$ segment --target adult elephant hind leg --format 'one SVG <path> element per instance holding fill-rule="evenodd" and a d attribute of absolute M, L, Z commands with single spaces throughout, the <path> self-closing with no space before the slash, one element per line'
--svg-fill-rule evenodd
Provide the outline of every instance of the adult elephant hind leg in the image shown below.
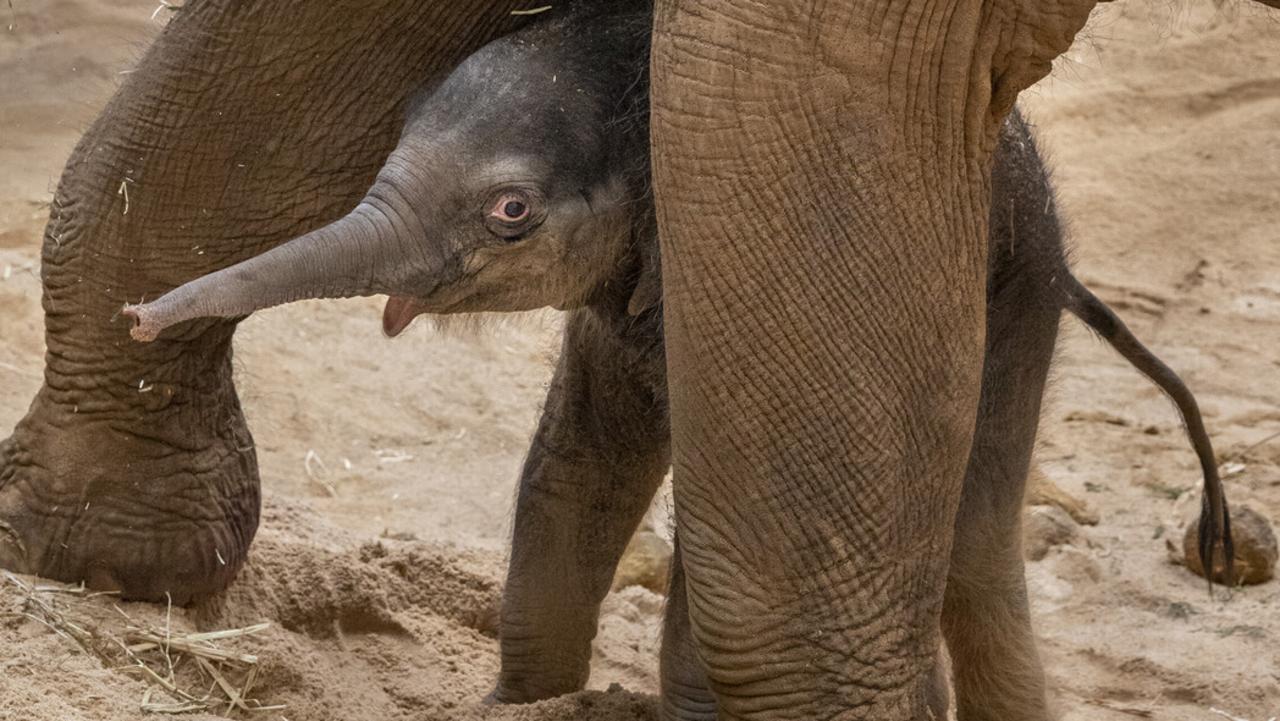
<path fill-rule="evenodd" d="M 560 361 L 520 479 L 511 554 L 500 619 L 501 673 L 491 700 L 512 703 L 532 702 L 582 689 L 588 679 L 592 640 L 596 636 L 600 604 L 609 590 L 619 560 L 661 482 L 669 464 L 669 438 L 661 350 L 637 353 L 619 343 L 617 335 L 590 310 L 578 310 L 568 321 Z"/>
<path fill-rule="evenodd" d="M 683 569 L 678 532 L 672 562 L 672 572 L 664 618 L 660 664 L 660 691 L 661 717 L 663 721 L 716 721 L 716 704 L 705 671 L 699 658 L 696 645 L 691 634 L 685 574 Z"/>
<path fill-rule="evenodd" d="M 1049 179 L 1028 126 L 1016 110 L 1002 128 L 993 169 L 986 349 L 979 411 L 958 512 L 941 624 L 951 656 L 959 721 L 1043 721 L 1049 717 L 1043 673 L 1030 624 L 1021 541 L 1023 503 L 1044 392 L 1056 341 L 1061 312 L 1054 280 L 1068 269 Z"/>
<path fill-rule="evenodd" d="M 1021 523 L 1024 496 L 1046 377 L 1050 366 L 1059 314 L 1056 308 L 1031 302 L 992 306 L 981 408 L 958 514 L 942 616 L 942 626 L 952 661 L 958 721 L 1046 721 L 1050 718 L 1043 673 L 1031 627 L 1022 556 Z"/>
<path fill-rule="evenodd" d="M 949 667 L 944 653 L 941 648 L 936 658 L 929 684 L 926 690 L 926 702 L 928 717 L 928 721 L 946 721 L 949 717 L 951 695 Z"/>
<path fill-rule="evenodd" d="M 1049 718 L 1044 677 L 1031 627 L 1022 555 L 1021 532 L 1022 501 L 1038 412 L 1006 409 L 995 418 L 984 416 L 980 424 L 958 518 L 942 615 L 942 626 L 952 661 L 957 717 L 960 721 L 1045 721 Z M 1024 439 L 1019 423 L 1031 427 Z M 1017 405 L 1018 399 L 1008 398 L 1008 406 Z"/>

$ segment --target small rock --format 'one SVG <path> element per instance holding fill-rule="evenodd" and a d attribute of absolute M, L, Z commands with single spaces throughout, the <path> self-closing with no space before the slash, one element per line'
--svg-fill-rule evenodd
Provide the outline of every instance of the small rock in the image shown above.
<path fill-rule="evenodd" d="M 1046 557 L 1053 547 L 1073 544 L 1079 537 L 1079 527 L 1069 514 L 1060 507 L 1047 505 L 1030 506 L 1024 514 L 1023 537 L 1024 555 L 1028 560 L 1039 561 Z"/>
<path fill-rule="evenodd" d="M 650 530 L 640 530 L 633 537 L 625 551 L 616 571 L 612 587 L 615 591 L 630 586 L 641 586 L 657 593 L 665 594 L 668 586 L 672 559 L 672 546 L 665 538 Z"/>
<path fill-rule="evenodd" d="M 1230 509 L 1235 558 L 1234 567 L 1234 579 L 1237 584 L 1252 585 L 1263 583 L 1274 577 L 1275 567 L 1280 552 L 1275 534 L 1267 518 L 1249 506 L 1242 505 Z M 1188 568 L 1204 578 L 1205 572 L 1198 554 L 1199 532 L 1198 523 L 1192 522 L 1187 525 L 1183 543 L 1183 561 Z M 1215 551 L 1213 581 L 1224 583 L 1225 564 L 1220 551 Z"/>
<path fill-rule="evenodd" d="M 1082 500 L 1070 494 L 1055 484 L 1037 467 L 1032 466 L 1028 480 L 1027 505 L 1031 506 L 1046 505 L 1055 506 L 1065 511 L 1078 523 L 1084 525 L 1097 525 L 1100 519 L 1098 513 Z"/>

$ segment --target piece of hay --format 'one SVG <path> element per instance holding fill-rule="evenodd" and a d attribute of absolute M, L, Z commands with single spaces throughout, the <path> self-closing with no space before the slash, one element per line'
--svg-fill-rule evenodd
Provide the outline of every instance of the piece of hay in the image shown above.
<path fill-rule="evenodd" d="M 177 714 L 206 711 L 228 715 L 236 711 L 250 713 L 282 710 L 285 706 L 267 706 L 250 697 L 258 672 L 258 656 L 221 647 L 218 643 L 262 632 L 271 624 L 261 623 L 241 628 L 196 633 L 174 634 L 171 626 L 172 605 L 168 605 L 163 629 L 138 622 L 118 607 L 114 607 L 123 624 L 117 628 L 83 611 L 94 598 L 108 594 L 92 592 L 81 586 L 36 586 L 5 571 L 0 591 L 17 589 L 16 614 L 40 624 L 77 645 L 82 651 L 99 659 L 103 665 L 139 679 L 148 684 L 139 704 L 142 711 L 150 713 Z M 87 604 L 78 610 L 76 604 Z"/>

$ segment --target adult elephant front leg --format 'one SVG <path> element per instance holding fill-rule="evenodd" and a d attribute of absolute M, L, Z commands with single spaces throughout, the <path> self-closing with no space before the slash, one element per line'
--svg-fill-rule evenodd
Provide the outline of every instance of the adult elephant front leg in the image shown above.
<path fill-rule="evenodd" d="M 259 490 L 255 452 L 231 382 L 232 321 L 203 321 L 171 330 L 152 346 L 132 342 L 119 308 L 248 257 L 344 214 L 357 202 L 397 140 L 401 110 L 424 78 L 451 66 L 489 39 L 515 25 L 516 0 L 472 0 L 466 3 L 339 0 L 321 3 L 262 0 L 203 0 L 180 10 L 73 152 L 55 195 L 43 245 L 42 274 L 47 347 L 45 385 L 0 451 L 0 567 L 121 591 L 129 598 L 184 600 L 225 587 L 244 561 L 258 521 Z"/>
<path fill-rule="evenodd" d="M 582 689 L 588 679 L 592 640 L 596 634 L 600 604 L 608 592 L 620 558 L 669 466 L 669 438 L 661 351 L 631 347 L 628 335 L 650 345 L 659 339 L 658 331 L 616 327 L 618 322 L 587 309 L 575 312 L 569 319 L 560 361 L 521 477 L 510 562 L 501 610 L 501 674 L 492 698 L 501 702 L 530 702 Z M 627 325 L 639 322 L 623 315 Z"/>
<path fill-rule="evenodd" d="M 1087 17 L 1086 3 L 1038 9 L 1029 3 L 821 3 L 798 0 L 745 4 L 722 0 L 659 2 L 654 50 L 653 131 L 656 188 L 662 244 L 676 505 L 692 632 L 722 718 L 924 719 L 939 640 L 939 620 L 956 508 L 977 413 L 984 339 L 986 241 L 992 150 L 998 125 L 1021 89 L 1039 76 Z"/>

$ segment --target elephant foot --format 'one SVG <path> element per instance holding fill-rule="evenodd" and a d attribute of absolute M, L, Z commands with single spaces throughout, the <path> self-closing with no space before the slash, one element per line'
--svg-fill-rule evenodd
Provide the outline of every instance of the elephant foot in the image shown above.
<path fill-rule="evenodd" d="M 531 703 L 561 696 L 581 690 L 585 687 L 589 673 L 589 662 L 585 664 L 563 664 L 553 662 L 544 667 L 518 671 L 510 668 L 504 659 L 504 667 L 495 688 L 486 699 L 487 704 L 520 704 Z"/>
<path fill-rule="evenodd" d="M 661 702 L 661 721 L 717 721 L 717 705 L 711 692 L 705 688 L 679 688 L 664 684 Z"/>
<path fill-rule="evenodd" d="M 535 679 L 526 677 L 522 678 L 502 678 L 493 691 L 488 694 L 484 700 L 485 705 L 524 704 L 533 703 L 576 692 L 585 687 L 585 681 L 562 679 Z"/>
<path fill-rule="evenodd" d="M 598 615 L 598 604 L 581 605 L 567 602 L 532 610 L 516 601 L 516 588 L 509 584 L 505 590 L 504 605 L 499 633 L 501 658 L 501 668 L 496 686 L 487 699 L 490 703 L 507 704 L 531 703 L 579 691 L 585 688 L 590 672 L 591 644 L 595 635 Z"/>
<path fill-rule="evenodd" d="M 10 438 L 0 443 L 0 567 L 121 594 L 128 599 L 184 603 L 223 589 L 240 569 L 257 526 L 260 500 L 255 453 L 235 397 L 212 398 L 214 405 L 196 409 L 197 403 L 172 403 L 174 387 L 157 387 L 149 407 L 107 410 L 70 407 L 48 400 L 52 392 L 43 389 Z"/>

